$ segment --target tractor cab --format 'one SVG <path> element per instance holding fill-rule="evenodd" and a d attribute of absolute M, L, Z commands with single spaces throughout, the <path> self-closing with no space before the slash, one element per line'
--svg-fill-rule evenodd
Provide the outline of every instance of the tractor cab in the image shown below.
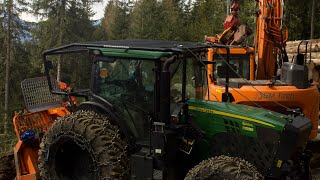
<path fill-rule="evenodd" d="M 113 110 L 112 114 L 118 119 L 119 124 L 125 124 L 126 128 L 142 146 L 150 142 L 150 122 L 165 118 L 163 121 L 169 122 L 171 118 L 170 116 L 175 110 L 175 106 L 180 103 L 186 103 L 186 99 L 195 98 L 197 89 L 198 90 L 203 86 L 202 77 L 205 73 L 200 69 L 204 67 L 202 61 L 206 60 L 207 45 L 203 44 L 198 44 L 185 42 L 179 45 L 179 42 L 161 41 L 153 41 L 143 40 L 139 41 L 117 41 L 103 42 L 88 44 L 74 44 L 64 47 L 60 50 L 44 53 L 50 55 L 58 53 L 82 53 L 86 50 L 90 56 L 92 62 L 91 85 L 90 89 L 86 90 L 75 91 L 70 94 L 77 96 L 84 96 Z M 49 55 L 45 60 L 48 70 L 48 74 L 54 73 Z M 63 94 L 63 92 L 58 92 L 51 89 L 52 93 Z M 147 44 L 148 48 L 142 47 L 142 44 Z"/>

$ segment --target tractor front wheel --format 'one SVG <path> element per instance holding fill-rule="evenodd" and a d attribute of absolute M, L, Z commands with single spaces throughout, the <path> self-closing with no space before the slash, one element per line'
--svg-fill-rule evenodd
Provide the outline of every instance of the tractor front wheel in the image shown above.
<path fill-rule="evenodd" d="M 124 179 L 128 179 L 128 163 L 127 146 L 126 142 L 120 135 L 118 127 L 110 123 L 109 118 L 90 111 L 79 111 L 63 117 L 55 122 L 48 130 L 44 136 L 40 145 L 39 157 L 40 163 L 39 165 L 40 173 L 43 179 Z"/>
<path fill-rule="evenodd" d="M 205 160 L 190 170 L 186 176 L 184 180 L 213 180 L 211 179 L 218 180 L 260 180 L 264 177 L 257 171 L 255 167 L 246 161 L 236 157 L 230 157 L 222 155 Z"/>

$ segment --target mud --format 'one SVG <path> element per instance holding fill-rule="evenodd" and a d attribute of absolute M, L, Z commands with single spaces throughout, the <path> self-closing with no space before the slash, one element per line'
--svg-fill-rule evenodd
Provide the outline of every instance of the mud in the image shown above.
<path fill-rule="evenodd" d="M 14 162 L 14 155 L 12 154 L 8 154 L 10 155 L 7 155 L 0 157 L 0 180 L 13 180 L 15 178 L 16 174 Z"/>

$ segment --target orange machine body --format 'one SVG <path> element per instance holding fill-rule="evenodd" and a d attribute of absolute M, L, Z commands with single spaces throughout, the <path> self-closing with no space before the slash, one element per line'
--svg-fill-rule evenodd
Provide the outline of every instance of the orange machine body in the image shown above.
<path fill-rule="evenodd" d="M 63 107 L 57 107 L 59 108 L 54 108 L 38 112 L 32 113 L 28 112 L 20 113 L 15 113 L 13 120 L 15 131 L 18 138 L 18 142 L 13 150 L 14 152 L 15 163 L 17 176 L 17 180 L 34 180 L 39 178 L 38 169 L 38 155 L 39 145 L 41 137 L 58 117 L 63 116 L 71 113 Z M 20 135 L 26 131 L 32 129 L 35 133 L 35 138 L 29 142 L 25 143 L 20 139 Z"/>
<path fill-rule="evenodd" d="M 288 36 L 288 30 L 283 23 L 284 7 L 284 0 L 257 0 L 258 7 L 256 24 L 254 48 L 239 46 L 230 46 L 230 64 L 237 68 L 238 73 L 241 74 L 240 70 L 240 65 L 235 65 L 235 57 L 248 55 L 240 60 L 246 61 L 247 68 L 243 67 L 250 75 L 239 77 L 233 75 L 230 80 L 229 85 L 229 91 L 233 96 L 235 100 L 233 103 L 250 105 L 251 106 L 261 106 L 268 109 L 284 113 L 289 113 L 286 107 L 293 109 L 299 109 L 307 117 L 312 121 L 313 127 L 310 139 L 315 138 L 318 130 L 319 110 L 319 93 L 318 88 L 314 85 L 304 89 L 299 89 L 294 86 L 289 86 L 278 81 L 272 80 L 277 75 L 276 71 L 281 63 L 287 61 L 286 57 L 285 46 Z M 208 82 L 209 91 L 204 90 L 206 98 L 215 101 L 222 101 L 222 94 L 225 90 L 225 86 L 219 82 L 217 66 L 222 66 L 221 59 L 219 65 L 219 56 L 227 54 L 225 49 L 214 48 L 209 50 L 208 55 L 208 60 L 216 63 L 214 64 L 208 64 L 208 74 L 209 84 Z M 210 43 L 218 43 L 215 41 L 211 41 L 206 37 L 206 41 Z M 234 4 L 238 5 L 238 0 L 233 0 Z M 223 42 L 217 42 L 221 43 L 227 44 Z M 231 45 L 229 42 L 227 45 Z M 230 75 L 230 70 L 228 70 Z"/>
<path fill-rule="evenodd" d="M 312 120 L 313 127 L 310 136 L 310 140 L 316 137 L 318 129 L 319 96 L 318 88 L 314 85 L 312 85 L 308 88 L 304 89 L 299 89 L 294 86 L 289 86 L 284 84 L 278 83 L 273 84 L 270 80 L 254 80 L 254 64 L 252 55 L 251 54 L 249 59 L 241 59 L 244 61 L 250 61 L 250 77 L 245 80 L 239 77 L 237 78 L 230 78 L 229 87 L 229 91 L 233 96 L 235 100 L 233 103 L 254 106 L 258 106 L 285 114 L 291 114 L 286 107 L 287 107 L 293 110 L 301 110 L 305 116 Z M 218 81 L 215 77 L 214 73 L 216 69 L 212 63 L 208 65 L 208 76 L 209 82 L 208 84 L 209 90 L 203 90 L 206 99 L 214 101 L 222 101 L 222 95 L 225 91 L 225 86 L 218 83 Z M 252 53 L 252 48 L 230 47 L 230 62 L 235 55 L 248 54 Z M 208 61 L 214 61 L 217 53 L 226 54 L 225 49 L 209 49 L 208 54 Z M 236 86 L 231 84 L 241 81 Z"/>
<path fill-rule="evenodd" d="M 15 113 L 13 121 L 14 126 L 16 134 L 18 138 L 18 142 L 14 148 L 14 152 L 15 164 L 17 176 L 17 180 L 34 180 L 39 179 L 38 163 L 38 153 L 40 141 L 41 137 L 58 117 L 71 113 L 63 107 L 57 107 L 59 108 L 54 108 L 38 112 L 32 113 L 28 112 L 20 113 Z M 29 142 L 25 143 L 20 139 L 20 135 L 28 130 L 33 130 L 36 134 L 34 139 Z"/>
<path fill-rule="evenodd" d="M 38 151 L 40 147 L 40 143 L 43 135 L 54 122 L 58 118 L 71 113 L 67 109 L 68 102 L 64 102 L 61 96 L 51 94 L 48 88 L 47 78 L 45 77 L 39 77 L 27 79 L 21 82 L 22 90 L 27 110 L 18 114 L 16 111 L 13 121 L 15 131 L 18 141 L 14 148 L 14 156 L 17 177 L 16 175 L 16 180 L 34 180 L 39 179 L 38 160 Z M 67 86 L 63 87 L 59 87 L 59 83 L 53 80 L 54 87 L 57 89 L 64 90 Z M 76 103 L 76 100 L 66 99 L 72 103 Z M 21 137 L 22 134 L 25 137 Z"/>
<path fill-rule="evenodd" d="M 276 57 L 285 51 L 285 45 L 288 38 L 288 30 L 285 26 L 283 22 L 284 0 L 259 0 L 257 1 L 259 9 L 257 13 L 256 29 L 255 36 L 255 47 L 256 53 L 258 57 L 257 61 L 258 65 L 257 70 L 257 75 L 256 79 L 271 79 L 275 76 L 276 62 Z"/>

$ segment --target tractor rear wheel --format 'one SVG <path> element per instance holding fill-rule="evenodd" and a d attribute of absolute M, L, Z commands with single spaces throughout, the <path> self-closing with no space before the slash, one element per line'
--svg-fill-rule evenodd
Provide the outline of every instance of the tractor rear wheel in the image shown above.
<path fill-rule="evenodd" d="M 44 136 L 40 145 L 39 158 L 40 162 L 39 167 L 41 176 L 45 179 L 127 179 L 129 173 L 128 164 L 127 145 L 126 141 L 121 138 L 118 127 L 111 124 L 108 117 L 103 116 L 91 111 L 79 111 L 61 118 L 54 123 L 48 130 Z"/>
<path fill-rule="evenodd" d="M 205 160 L 200 163 L 189 171 L 184 180 L 245 180 L 243 179 L 250 180 L 260 180 L 264 177 L 257 171 L 255 167 L 246 161 L 236 157 L 230 157 L 222 155 Z"/>

